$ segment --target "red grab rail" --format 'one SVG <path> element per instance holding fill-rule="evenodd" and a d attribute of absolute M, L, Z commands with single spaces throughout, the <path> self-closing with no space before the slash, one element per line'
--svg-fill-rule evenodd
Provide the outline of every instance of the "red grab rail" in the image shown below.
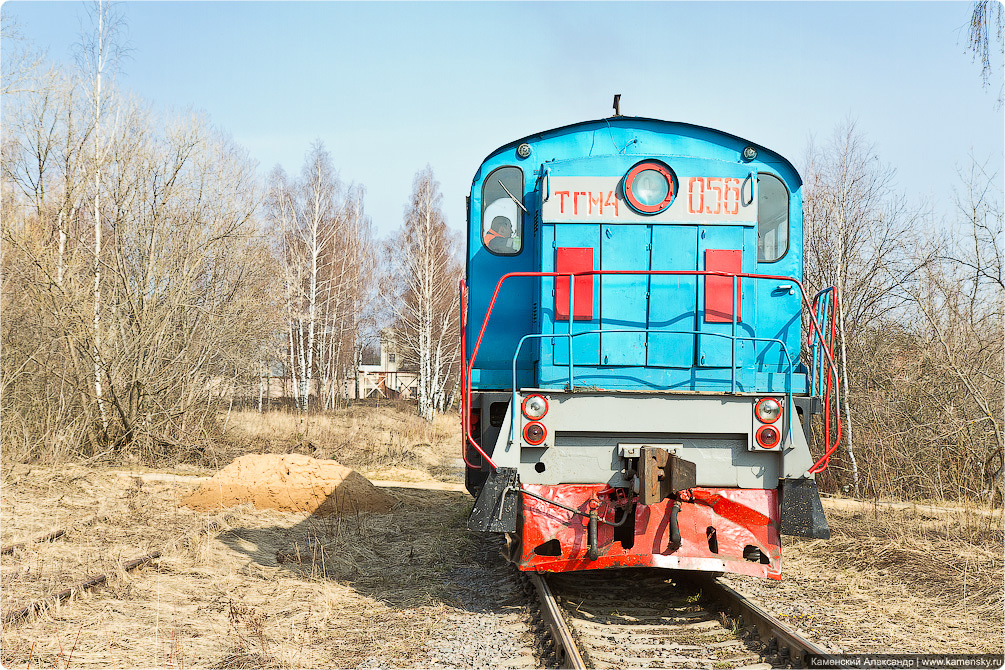
<path fill-rule="evenodd" d="M 466 333 L 467 315 L 466 305 L 467 293 L 463 278 L 459 283 L 459 294 L 460 316 L 459 323 L 460 331 L 462 363 L 461 368 L 462 402 L 462 460 L 469 469 L 481 469 L 481 464 L 475 465 L 470 463 L 467 458 L 467 446 L 469 442 L 477 451 L 482 459 L 490 465 L 494 471 L 498 468 L 478 443 L 473 440 L 470 429 L 470 388 L 469 377 L 471 369 L 466 364 Z M 481 331 L 484 332 L 484 323 Z"/>
<path fill-rule="evenodd" d="M 483 319 L 470 359 L 466 358 L 465 311 L 466 287 L 462 279 L 460 283 L 461 298 L 462 398 L 462 458 L 469 467 L 477 467 L 468 463 L 466 456 L 467 445 L 473 446 L 485 461 L 495 470 L 497 467 L 484 450 L 474 439 L 470 429 L 471 379 L 475 361 L 488 323 L 503 283 L 510 278 L 523 277 L 569 277 L 571 286 L 575 277 L 603 275 L 710 276 L 737 278 L 763 279 L 792 282 L 799 288 L 801 300 L 809 315 L 811 338 L 815 332 L 823 342 L 824 335 L 800 281 L 788 276 L 701 270 L 591 270 L 576 272 L 514 272 L 505 274 L 499 278 Z M 837 437 L 835 443 L 827 448 L 824 455 L 808 471 L 814 473 L 822 471 L 827 465 L 827 460 L 836 448 L 840 439 L 840 417 L 838 414 Z M 834 331 L 832 327 L 830 348 L 822 348 L 828 362 L 828 401 L 830 396 L 830 381 L 838 376 L 832 355 Z M 835 399 L 839 397 L 835 384 Z M 825 408 L 825 423 L 829 416 Z"/>
<path fill-rule="evenodd" d="M 829 466 L 829 458 L 837 448 L 840 442 L 841 434 L 840 385 L 836 383 L 833 386 L 835 401 L 835 441 L 830 445 L 830 401 L 832 390 L 832 381 L 836 382 L 837 376 L 836 368 L 833 364 L 833 354 L 835 345 L 836 319 L 837 311 L 836 288 L 832 287 L 817 293 L 813 301 L 813 314 L 817 314 L 818 302 L 824 297 L 824 308 L 825 312 L 822 316 L 826 318 L 827 301 L 825 297 L 828 290 L 834 294 L 829 296 L 830 316 L 830 334 L 829 341 L 825 343 L 823 333 L 819 333 L 821 347 L 827 355 L 829 362 L 824 403 L 824 435 L 825 453 L 807 471 L 813 475 L 822 472 Z M 812 348 L 814 339 L 819 331 L 815 332 L 811 330 L 810 343 Z"/>

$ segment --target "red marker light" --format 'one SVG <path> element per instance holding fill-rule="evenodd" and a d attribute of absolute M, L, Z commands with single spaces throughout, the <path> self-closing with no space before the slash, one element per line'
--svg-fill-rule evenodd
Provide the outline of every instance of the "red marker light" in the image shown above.
<path fill-rule="evenodd" d="M 766 425 L 757 430 L 755 437 L 758 444 L 763 448 L 770 449 L 778 445 L 781 437 L 780 432 L 774 425 Z"/>
<path fill-rule="evenodd" d="M 531 445 L 538 445 L 544 442 L 547 435 L 547 431 L 544 425 L 535 421 L 527 424 L 524 429 L 523 434 L 525 441 Z"/>

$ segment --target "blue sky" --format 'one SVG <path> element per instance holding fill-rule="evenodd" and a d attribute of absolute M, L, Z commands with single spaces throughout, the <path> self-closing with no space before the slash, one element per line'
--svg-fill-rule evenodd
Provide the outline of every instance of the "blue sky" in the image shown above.
<path fill-rule="evenodd" d="M 464 226 L 463 201 L 478 163 L 496 147 L 539 130 L 610 115 L 613 93 L 622 93 L 621 113 L 711 126 L 768 146 L 801 165 L 810 137 L 822 144 L 838 124 L 851 117 L 896 174 L 897 187 L 913 202 L 930 201 L 937 213 L 948 214 L 958 173 L 974 155 L 1003 172 L 1003 116 L 997 100 L 1001 87 L 1000 53 L 995 82 L 985 89 L 966 46 L 970 2 L 640 2 L 476 2 L 150 2 L 120 4 L 132 53 L 121 64 L 119 84 L 165 109 L 199 109 L 249 151 L 265 174 L 277 163 L 296 174 L 312 141 L 323 140 L 344 180 L 365 184 L 368 210 L 380 235 L 399 227 L 414 173 L 429 162 L 441 184 L 448 223 L 457 230 Z M 49 60 L 70 62 L 86 16 L 84 2 L 13 1 L 2 4 L 3 15 L 15 18 L 23 34 L 48 52 Z"/>

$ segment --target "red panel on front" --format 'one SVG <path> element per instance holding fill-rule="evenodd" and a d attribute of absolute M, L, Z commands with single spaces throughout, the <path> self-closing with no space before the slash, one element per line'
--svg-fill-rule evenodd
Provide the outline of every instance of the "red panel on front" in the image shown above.
<path fill-rule="evenodd" d="M 733 278 L 705 275 L 705 322 L 732 322 L 733 318 L 732 312 L 733 302 L 731 298 L 731 289 L 733 285 Z M 734 273 L 742 273 L 742 250 L 722 250 L 706 249 L 705 254 L 705 270 Z M 736 320 L 741 321 L 741 280 L 738 276 L 736 280 Z"/>
<path fill-rule="evenodd" d="M 594 248 L 558 247 L 556 258 L 556 272 L 577 272 L 590 271 L 594 269 L 593 258 Z M 575 277 L 574 312 L 574 320 L 592 321 L 593 293 L 593 276 Z M 569 304 L 569 277 L 556 277 L 556 320 L 568 320 Z"/>
<path fill-rule="evenodd" d="M 666 500 L 648 506 L 637 504 L 635 514 L 634 542 L 628 549 L 614 535 L 614 527 L 605 522 L 598 525 L 598 559 L 590 560 L 588 556 L 589 540 L 588 519 L 531 496 L 523 496 L 520 552 L 515 557 L 518 568 L 525 571 L 557 572 L 625 567 L 647 567 L 733 573 L 780 580 L 781 566 L 778 493 L 772 489 L 695 488 L 692 502 L 682 502 L 677 519 L 681 542 L 677 546 L 670 542 L 669 522 L 674 500 Z M 598 514 L 604 519 L 615 520 L 614 504 L 599 491 L 607 489 L 605 484 L 528 485 L 524 489 L 588 514 L 591 497 L 599 500 Z M 551 540 L 557 540 L 558 550 L 539 554 L 535 551 Z M 712 529 L 717 540 L 714 545 L 708 541 Z M 761 554 L 755 558 L 747 552 L 756 548 Z"/>

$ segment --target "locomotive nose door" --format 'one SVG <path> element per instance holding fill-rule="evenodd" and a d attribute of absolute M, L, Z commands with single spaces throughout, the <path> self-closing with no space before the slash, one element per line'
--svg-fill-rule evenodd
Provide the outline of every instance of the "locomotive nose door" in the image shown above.
<path fill-rule="evenodd" d="M 696 305 L 698 278 L 693 275 L 651 275 L 648 308 L 649 329 L 647 352 L 647 365 L 651 367 L 690 368 L 695 364 L 695 347 Z M 697 269 L 698 227 L 693 225 L 652 225 L 651 266 L 652 271 L 680 271 Z"/>
<path fill-rule="evenodd" d="M 600 364 L 606 366 L 646 366 L 647 293 L 649 278 L 646 274 L 610 274 L 601 276 L 601 321 Z M 607 223 L 600 226 L 600 268 L 606 271 L 623 271 L 628 273 L 650 270 L 651 228 L 646 225 L 620 225 Z"/>
<path fill-rule="evenodd" d="M 730 273 L 754 273 L 756 269 L 756 171 L 747 166 L 716 161 L 705 161 L 697 167 L 696 174 L 687 180 L 686 200 L 688 212 L 698 224 L 697 229 L 696 267 L 700 270 Z M 753 299 L 753 279 L 728 276 L 704 275 L 698 281 L 697 302 L 697 340 L 696 367 L 710 370 L 706 377 L 714 384 L 730 383 L 736 369 L 736 380 L 747 383 L 744 370 L 752 366 L 754 343 L 749 338 L 755 337 L 754 318 L 757 311 Z M 712 368 L 726 369 L 725 373 L 712 373 Z"/>
<path fill-rule="evenodd" d="M 652 223 L 651 270 L 662 271 L 706 270 L 733 273 L 753 273 L 755 268 L 756 235 L 755 172 L 747 166 L 713 160 L 677 159 L 672 164 L 679 178 L 679 192 L 671 208 Z M 751 357 L 752 344 L 738 338 L 733 354 L 733 313 L 736 308 L 736 337 L 752 336 L 751 318 L 754 312 L 752 301 L 748 299 L 749 283 L 737 278 L 735 286 L 731 277 L 685 275 L 654 275 L 650 278 L 648 364 L 652 367 L 681 368 L 729 368 L 732 360 L 741 369 Z M 696 375 L 692 382 L 696 386 L 708 382 L 714 385 L 723 381 L 721 374 Z"/>

